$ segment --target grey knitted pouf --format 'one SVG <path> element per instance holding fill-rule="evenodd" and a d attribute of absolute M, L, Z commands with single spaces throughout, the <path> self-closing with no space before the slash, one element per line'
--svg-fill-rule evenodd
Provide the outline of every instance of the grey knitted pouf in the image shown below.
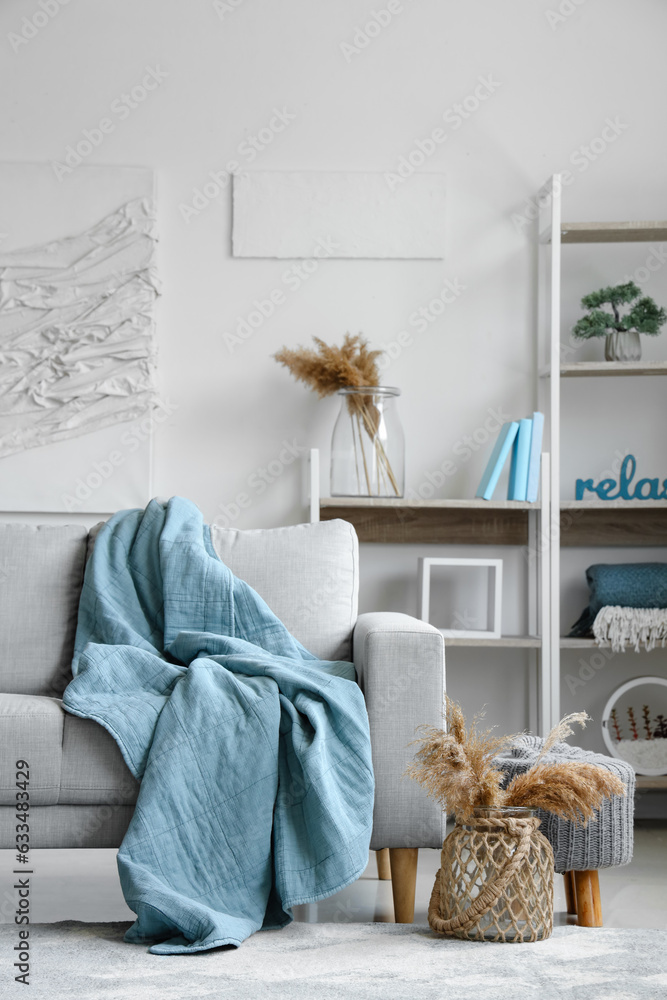
<path fill-rule="evenodd" d="M 550 764 L 572 762 L 584 762 L 599 765 L 617 775 L 626 784 L 626 796 L 615 796 L 604 800 L 596 818 L 583 827 L 544 811 L 538 811 L 542 821 L 540 829 L 553 848 L 556 872 L 581 871 L 624 865 L 631 861 L 633 853 L 633 829 L 635 773 L 631 765 L 619 759 L 587 751 L 558 741 L 542 759 L 542 763 Z M 494 765 L 506 774 L 505 787 L 515 775 L 526 772 L 536 761 L 544 742 L 542 738 L 528 735 L 519 736 L 513 746 L 495 758 Z"/>

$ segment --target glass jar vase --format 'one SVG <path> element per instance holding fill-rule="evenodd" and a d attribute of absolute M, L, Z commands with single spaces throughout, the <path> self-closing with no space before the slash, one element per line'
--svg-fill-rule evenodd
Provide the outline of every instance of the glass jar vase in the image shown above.
<path fill-rule="evenodd" d="M 340 388 L 341 407 L 333 432 L 331 449 L 330 488 L 332 496 L 373 497 L 402 497 L 404 493 L 404 436 L 395 401 L 400 394 L 400 389 L 386 386 L 362 386 Z"/>
<path fill-rule="evenodd" d="M 477 807 L 469 821 L 457 824 L 444 842 L 441 854 L 441 867 L 436 876 L 428 914 L 429 923 L 435 931 L 466 939 L 511 942 L 537 941 L 548 938 L 552 934 L 554 861 L 551 845 L 539 831 L 540 821 L 536 809 L 509 807 Z"/>

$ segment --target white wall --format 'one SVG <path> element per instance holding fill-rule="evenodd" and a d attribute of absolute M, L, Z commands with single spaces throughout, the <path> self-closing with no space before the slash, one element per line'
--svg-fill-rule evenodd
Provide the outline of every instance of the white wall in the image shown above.
<path fill-rule="evenodd" d="M 4 160 L 61 161 L 66 148 L 110 113 L 111 103 L 140 82 L 149 66 L 167 76 L 105 139 L 86 162 L 153 166 L 158 172 L 161 273 L 165 290 L 159 308 L 160 390 L 176 411 L 156 432 L 154 486 L 157 495 L 183 494 L 198 502 L 208 520 L 222 517 L 240 491 L 252 493 L 252 505 L 232 522 L 239 527 L 276 525 L 304 520 L 298 461 L 292 464 L 259 496 L 249 486 L 249 476 L 279 455 L 285 441 L 321 448 L 325 471 L 337 400 L 320 401 L 270 358 L 280 346 L 308 343 L 312 334 L 338 342 L 346 331 L 361 331 L 376 345 L 386 345 L 407 328 L 415 339 L 386 370 L 385 382 L 399 386 L 407 443 L 407 484 L 416 489 L 495 408 L 517 415 L 534 406 L 535 227 L 519 219 L 540 185 L 555 170 L 570 169 L 576 181 L 566 191 L 565 217 L 575 219 L 658 218 L 665 215 L 664 177 L 667 154 L 662 77 L 667 10 L 661 0 L 564 0 L 560 16 L 556 0 L 481 0 L 475 3 L 403 0 L 388 26 L 356 53 L 344 48 L 385 1 L 223 0 L 216 6 L 207 0 L 70 0 L 25 44 L 10 40 L 40 8 L 36 0 L 5 0 L 0 9 L 2 133 Z M 449 189 L 448 255 L 444 262 L 328 260 L 250 339 L 230 354 L 223 340 L 258 299 L 280 286 L 287 262 L 230 258 L 230 187 L 186 222 L 181 207 L 232 159 L 251 169 L 389 171 L 438 125 L 448 134 L 423 169 L 446 171 Z M 656 384 L 567 387 L 565 441 L 574 440 L 563 478 L 571 496 L 574 476 L 605 467 L 617 448 L 635 449 L 645 475 L 667 473 L 664 464 L 664 389 Z M 416 554 L 365 546 L 362 555 L 362 604 L 410 610 Z M 634 244 L 613 259 L 579 248 L 564 272 L 571 285 L 565 319 L 576 320 L 580 294 L 641 267 L 650 248 Z M 492 721 L 523 726 L 525 663 L 502 659 L 494 676 Z M 416 332 L 408 317 L 437 294 L 447 278 L 466 289 L 425 332 Z M 451 657 L 450 687 L 473 711 L 484 695 L 471 673 L 470 652 Z M 472 495 L 484 464 L 483 448 L 461 466 L 438 495 L 460 497 Z M 269 125 L 276 108 L 295 116 L 250 164 L 244 141 Z M 608 118 L 620 122 L 618 137 L 591 162 L 579 150 L 601 135 Z M 487 97 L 466 121 L 444 113 L 473 93 L 483 78 Z M 659 300 L 667 302 L 667 268 L 661 267 L 644 286 Z M 524 600 L 519 570 L 508 580 L 508 598 Z M 664 338 L 646 347 L 646 357 L 664 357 Z M 480 656 L 475 668 L 485 677 L 495 665 Z M 644 404 L 652 410 L 651 422 L 641 424 Z M 395 565 L 393 585 L 380 578 Z"/>

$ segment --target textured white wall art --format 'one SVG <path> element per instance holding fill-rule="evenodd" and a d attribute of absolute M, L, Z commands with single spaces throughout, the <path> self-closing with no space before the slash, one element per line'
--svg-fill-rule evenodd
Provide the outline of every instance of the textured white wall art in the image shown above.
<path fill-rule="evenodd" d="M 502 586 L 502 559 L 464 558 L 447 558 L 425 557 L 419 559 L 418 578 L 418 613 L 421 620 L 430 622 L 438 627 L 445 638 L 501 638 Z M 486 618 L 486 628 L 481 629 L 463 628 L 441 628 L 437 620 L 439 612 L 431 609 L 431 575 L 433 567 L 445 567 L 451 569 L 475 567 L 488 574 Z"/>
<path fill-rule="evenodd" d="M 445 177 L 437 173 L 416 173 L 392 189 L 384 174 L 343 172 L 280 172 L 259 171 L 235 174 L 233 182 L 233 255 L 238 257 L 307 258 L 315 256 L 340 258 L 442 259 L 445 255 Z"/>
<path fill-rule="evenodd" d="M 7 510 L 55 510 L 105 511 L 145 502 L 150 492 L 150 434 L 154 396 L 155 343 L 153 309 L 158 293 L 155 265 L 154 181 L 152 171 L 135 168 L 82 166 L 59 182 L 48 164 L 0 164 L 0 200 L 7 237 L 0 249 L 0 508 Z"/>

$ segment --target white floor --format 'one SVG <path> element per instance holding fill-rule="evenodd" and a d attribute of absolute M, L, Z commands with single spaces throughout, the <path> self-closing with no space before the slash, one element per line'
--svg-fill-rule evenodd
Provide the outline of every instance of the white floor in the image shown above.
<path fill-rule="evenodd" d="M 135 919 L 122 897 L 115 860 L 116 850 L 37 850 L 32 853 L 32 922 L 50 922 L 68 919 L 87 921 L 118 921 Z M 667 928 L 667 822 L 659 820 L 639 820 L 635 830 L 635 855 L 631 865 L 599 872 L 604 921 L 607 927 Z M 378 881 L 374 853 L 366 871 L 358 881 L 338 894 L 320 903 L 296 907 L 295 919 L 308 922 L 393 922 L 391 883 Z M 419 860 L 415 922 L 426 923 L 428 904 L 435 874 L 439 866 L 439 851 L 422 849 Z M 13 888 L 14 852 L 0 850 L 0 922 L 12 922 L 15 904 Z M 563 880 L 557 875 L 555 897 L 555 923 L 565 923 Z"/>

